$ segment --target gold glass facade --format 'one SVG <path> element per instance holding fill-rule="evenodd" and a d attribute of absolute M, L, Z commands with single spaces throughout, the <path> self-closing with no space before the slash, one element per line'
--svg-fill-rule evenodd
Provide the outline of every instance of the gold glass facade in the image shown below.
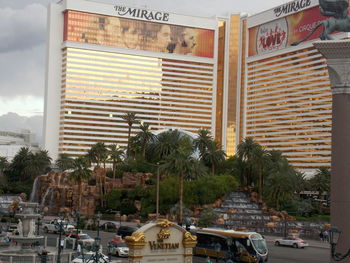
<path fill-rule="evenodd" d="M 227 113 L 227 122 L 226 133 L 227 131 L 226 140 L 226 148 L 227 156 L 231 156 L 235 154 L 236 146 L 236 132 L 237 118 L 236 114 L 238 109 L 237 108 L 238 84 L 237 80 L 238 80 L 239 51 L 239 46 L 241 36 L 240 31 L 240 15 L 231 15 L 230 19 L 230 23 L 229 44 L 230 42 L 229 51 L 229 69 L 228 98 Z"/>
<path fill-rule="evenodd" d="M 201 128 L 212 129 L 213 88 L 215 81 L 215 64 L 208 63 L 178 60 L 84 49 L 68 47 L 63 49 L 62 64 L 61 101 L 59 146 L 59 153 L 65 152 L 74 155 L 82 154 L 98 141 L 102 141 L 107 144 L 116 143 L 126 146 L 128 125 L 120 117 L 127 112 L 135 112 L 138 119 L 150 124 L 153 130 L 169 128 L 179 128 L 195 133 Z M 136 124 L 131 132 L 135 134 L 138 130 Z"/>
<path fill-rule="evenodd" d="M 295 51 L 259 59 L 251 58 L 247 63 L 246 74 L 247 80 L 245 94 L 245 137 L 254 137 L 256 141 L 268 150 L 281 150 L 293 166 L 302 170 L 313 170 L 323 166 L 330 166 L 331 144 L 331 111 L 332 103 L 330 86 L 326 63 L 322 56 L 313 48 L 306 48 Z"/>

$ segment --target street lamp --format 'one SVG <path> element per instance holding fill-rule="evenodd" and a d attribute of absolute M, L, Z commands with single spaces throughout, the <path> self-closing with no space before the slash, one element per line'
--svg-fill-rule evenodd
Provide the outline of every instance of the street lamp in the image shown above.
<path fill-rule="evenodd" d="M 75 234 L 79 235 L 79 230 L 80 220 L 80 216 L 79 211 L 78 213 L 75 209 L 74 211 L 72 211 L 71 215 L 73 218 L 76 224 L 76 230 L 77 228 L 76 232 L 78 232 Z M 78 246 L 78 242 L 76 242 L 75 245 L 74 250 L 76 250 Z"/>
<path fill-rule="evenodd" d="M 159 213 L 159 186 L 160 180 L 159 175 L 160 173 L 159 168 L 160 170 L 160 165 L 158 161 L 157 166 L 157 178 L 156 193 L 156 218 L 158 221 Z"/>
<path fill-rule="evenodd" d="M 329 241 L 331 245 L 331 256 L 333 260 L 338 261 L 344 260 L 346 257 L 350 256 L 350 248 L 343 256 L 341 253 L 337 253 L 335 250 L 338 243 L 338 240 L 340 236 L 341 232 L 337 227 L 332 227 L 329 231 L 329 235 L 330 239 Z"/>
<path fill-rule="evenodd" d="M 60 258 L 62 247 L 61 249 L 62 235 L 62 231 L 63 233 L 65 228 L 66 230 L 68 223 L 68 222 L 64 220 L 64 215 L 62 214 L 61 213 L 59 217 L 60 219 L 55 221 L 55 228 L 58 230 L 59 234 L 58 250 L 57 261 L 55 262 L 60 263 L 61 263 L 61 256 Z"/>

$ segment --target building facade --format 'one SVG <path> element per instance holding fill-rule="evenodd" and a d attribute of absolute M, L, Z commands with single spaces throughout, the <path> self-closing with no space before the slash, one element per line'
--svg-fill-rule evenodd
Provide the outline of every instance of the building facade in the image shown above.
<path fill-rule="evenodd" d="M 128 7 L 84 0 L 64 0 L 49 6 L 48 33 L 48 44 L 44 125 L 44 135 L 45 147 L 52 158 L 56 159 L 59 153 L 67 153 L 74 157 L 83 154 L 96 142 L 101 142 L 123 146 L 127 144 L 127 124 L 121 117 L 128 112 L 134 112 L 138 120 L 150 124 L 151 130 L 180 129 L 195 133 L 200 129 L 210 129 L 213 135 L 225 148 L 231 141 L 226 140 L 226 130 L 229 118 L 226 113 L 228 105 L 228 60 L 228 35 L 231 19 L 206 18 L 187 16 L 151 10 Z M 134 124 L 132 134 L 138 132 L 138 127 Z M 236 19 L 236 29 L 241 21 Z"/>
<path fill-rule="evenodd" d="M 31 152 L 39 152 L 40 150 L 39 146 L 35 139 L 35 134 L 32 133 L 28 130 L 22 130 L 20 131 L 0 131 L 0 156 L 2 157 L 6 157 L 8 161 L 12 161 L 15 155 L 19 152 L 22 147 L 28 148 Z"/>
<path fill-rule="evenodd" d="M 319 28 L 304 41 L 297 43 L 311 33 L 321 21 L 330 18 L 321 15 L 317 0 L 296 0 L 258 14 L 243 19 L 241 42 L 242 57 L 241 78 L 239 86 L 241 96 L 237 96 L 239 104 L 237 141 L 245 137 L 254 137 L 256 141 L 268 150 L 280 150 L 293 166 L 305 172 L 311 174 L 321 166 L 329 167 L 331 158 L 331 115 L 332 103 L 331 92 L 326 63 L 321 54 L 313 47 L 312 43 L 319 39 L 323 26 Z M 334 38 L 342 38 L 347 36 L 343 33 L 333 34 Z"/>

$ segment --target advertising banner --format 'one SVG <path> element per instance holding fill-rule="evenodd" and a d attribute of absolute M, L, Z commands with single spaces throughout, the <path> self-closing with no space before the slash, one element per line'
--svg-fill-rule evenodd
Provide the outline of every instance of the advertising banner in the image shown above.
<path fill-rule="evenodd" d="M 214 30 L 187 27 L 154 22 L 144 21 L 127 18 L 115 17 L 75 11 L 70 10 L 65 12 L 64 23 L 64 41 L 80 42 L 99 45 L 112 46 L 124 48 L 166 53 L 170 53 L 195 56 L 202 57 L 213 58 L 214 54 Z"/>
<path fill-rule="evenodd" d="M 249 43 L 248 56 L 260 55 L 266 53 L 279 50 L 289 46 L 297 41 L 304 39 L 310 32 L 315 31 L 305 41 L 313 40 L 318 38 L 323 30 L 323 26 L 316 28 L 318 24 L 324 20 L 329 19 L 329 17 L 323 16 L 320 12 L 319 5 L 314 7 L 310 8 L 276 20 L 254 27 L 249 29 Z"/>

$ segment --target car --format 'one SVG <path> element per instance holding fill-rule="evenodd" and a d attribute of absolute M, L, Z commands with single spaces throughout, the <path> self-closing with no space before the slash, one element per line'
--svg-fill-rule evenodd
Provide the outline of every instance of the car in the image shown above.
<path fill-rule="evenodd" d="M 275 240 L 274 244 L 277 246 L 283 245 L 284 246 L 290 246 L 296 248 L 304 248 L 308 246 L 308 243 L 303 240 L 303 239 L 296 237 L 284 237 L 286 238 L 281 238 L 275 239 Z"/>
<path fill-rule="evenodd" d="M 89 234 L 82 233 L 76 234 L 78 233 L 70 233 L 66 238 L 66 239 L 68 242 L 72 242 L 73 240 L 77 240 L 78 244 L 80 244 L 87 247 L 92 246 L 95 241 L 95 240 L 88 235 Z"/>
<path fill-rule="evenodd" d="M 125 238 L 127 236 L 131 236 L 133 232 L 137 231 L 138 228 L 137 227 L 129 226 L 121 226 L 118 228 L 117 235 L 118 235 L 122 237 L 123 238 Z"/>
<path fill-rule="evenodd" d="M 125 241 L 121 240 L 113 240 L 109 242 L 108 243 L 107 248 L 108 254 L 115 255 L 119 257 L 128 257 L 129 253 L 129 249 L 126 245 Z"/>
<path fill-rule="evenodd" d="M 72 260 L 71 263 L 75 263 L 92 262 L 96 262 L 92 260 L 95 253 L 93 252 L 88 252 L 83 254 L 82 254 Z M 103 257 L 101 258 L 100 258 L 98 262 L 101 263 L 111 262 L 107 256 L 103 254 L 99 254 Z M 84 262 L 83 260 L 84 258 Z"/>
<path fill-rule="evenodd" d="M 108 209 L 103 212 L 106 214 L 118 214 L 121 212 L 113 209 Z"/>
<path fill-rule="evenodd" d="M 101 226 L 100 224 L 100 229 L 103 230 L 112 230 L 116 231 L 119 227 L 119 224 L 112 222 L 107 222 L 103 223 Z"/>

